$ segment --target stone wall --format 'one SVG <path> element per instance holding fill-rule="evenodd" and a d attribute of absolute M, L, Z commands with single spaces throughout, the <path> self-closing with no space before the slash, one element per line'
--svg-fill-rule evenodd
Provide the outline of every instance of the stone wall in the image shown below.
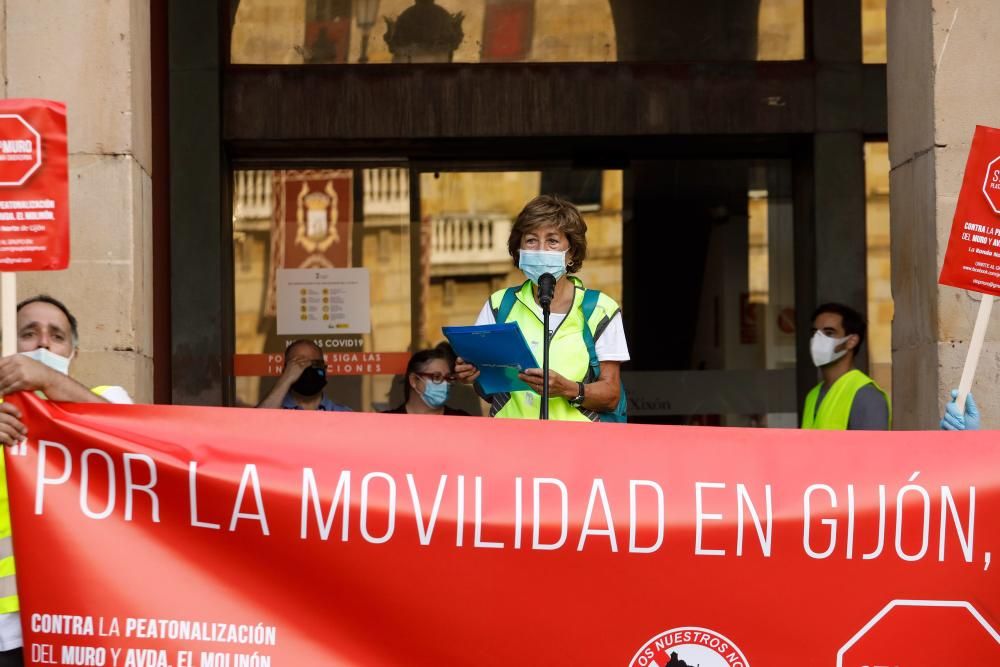
<path fill-rule="evenodd" d="M 18 298 L 44 291 L 64 301 L 80 322 L 80 352 L 72 373 L 86 384 L 121 384 L 140 402 L 153 401 L 152 337 L 153 333 L 151 218 L 150 24 L 149 3 L 136 0 L 67 3 L 54 0 L 0 0 L 3 90 L 6 98 L 35 97 L 65 101 L 68 113 L 71 235 L 71 264 L 66 271 L 25 273 L 18 276 Z"/>
<path fill-rule="evenodd" d="M 995 64 L 1000 58 L 1000 42 L 994 38 L 1000 28 L 1000 12 L 994 0 L 892 0 L 888 2 L 888 65 L 893 293 L 896 309 L 893 331 L 894 417 L 899 428 L 936 428 L 948 389 L 957 387 L 979 304 L 979 295 L 936 284 L 945 249 L 975 125 L 1000 126 L 1000 88 L 996 85 Z M 1000 428 L 1000 330 L 994 318 L 972 390 L 985 413 L 984 427 Z"/>

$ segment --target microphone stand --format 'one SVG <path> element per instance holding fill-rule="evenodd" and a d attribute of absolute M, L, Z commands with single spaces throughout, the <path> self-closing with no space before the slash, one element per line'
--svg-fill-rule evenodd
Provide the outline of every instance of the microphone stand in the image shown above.
<path fill-rule="evenodd" d="M 549 363 L 550 341 L 550 308 L 555 286 L 555 278 L 550 274 L 546 273 L 539 277 L 539 300 L 543 313 L 543 383 L 541 397 L 540 420 L 549 420 Z"/>
<path fill-rule="evenodd" d="M 541 397 L 540 420 L 549 420 L 549 358 L 550 336 L 549 332 L 550 310 L 550 306 L 547 302 L 543 307 L 543 324 L 544 330 L 543 353 L 543 384 Z"/>

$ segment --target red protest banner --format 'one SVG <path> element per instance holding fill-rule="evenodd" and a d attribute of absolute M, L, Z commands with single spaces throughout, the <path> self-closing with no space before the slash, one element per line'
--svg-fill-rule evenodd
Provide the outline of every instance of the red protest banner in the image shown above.
<path fill-rule="evenodd" d="M 754 667 L 1000 665 L 1000 577 L 990 555 L 1000 547 L 1000 444 L 995 433 L 900 433 L 751 430 L 159 406 L 59 405 L 20 395 L 30 433 L 27 448 L 7 461 L 25 649 L 33 664 L 69 664 L 88 655 L 99 664 L 237 665 L 542 665 Z"/>
<path fill-rule="evenodd" d="M 69 261 L 69 211 L 66 118 L 65 104 L 53 101 L 36 99 L 0 99 L 0 271 L 28 271 L 65 269 Z"/>
<path fill-rule="evenodd" d="M 993 295 L 1000 296 L 1000 130 L 977 125 L 968 158 L 939 282 L 943 284 Z"/>

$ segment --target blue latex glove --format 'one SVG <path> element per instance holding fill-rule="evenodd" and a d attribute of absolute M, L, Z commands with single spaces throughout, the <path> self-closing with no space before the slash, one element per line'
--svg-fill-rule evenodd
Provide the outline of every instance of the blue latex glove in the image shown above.
<path fill-rule="evenodd" d="M 943 430 L 961 431 L 964 430 L 980 430 L 980 413 L 971 393 L 967 397 L 964 415 L 960 414 L 956 403 L 956 399 L 958 394 L 958 390 L 951 390 L 951 401 L 947 403 L 945 413 L 940 425 Z"/>

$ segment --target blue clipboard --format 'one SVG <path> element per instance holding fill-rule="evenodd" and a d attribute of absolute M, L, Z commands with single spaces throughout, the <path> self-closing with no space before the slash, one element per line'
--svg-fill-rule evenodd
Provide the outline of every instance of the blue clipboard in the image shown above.
<path fill-rule="evenodd" d="M 505 393 L 532 389 L 516 376 L 525 369 L 541 367 L 528 345 L 516 322 L 473 326 L 443 327 L 442 330 L 458 356 L 477 367 L 480 372 L 478 381 L 485 394 Z"/>

